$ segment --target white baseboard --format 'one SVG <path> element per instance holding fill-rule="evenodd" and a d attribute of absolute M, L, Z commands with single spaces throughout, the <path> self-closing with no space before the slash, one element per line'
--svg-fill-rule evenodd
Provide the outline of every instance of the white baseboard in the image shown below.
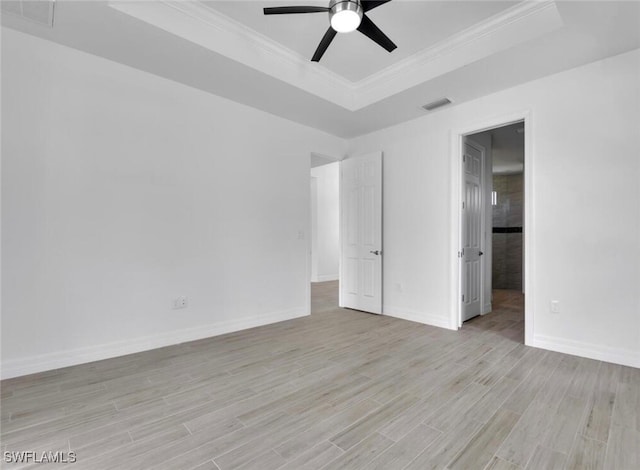
<path fill-rule="evenodd" d="M 222 322 L 149 336 L 95 346 L 63 351 L 17 359 L 11 359 L 2 362 L 1 378 L 5 379 L 111 358 L 201 339 L 211 337 L 255 327 L 279 322 L 309 315 L 305 307 L 287 311 Z"/>
<path fill-rule="evenodd" d="M 602 361 L 638 368 L 640 368 L 640 352 L 587 343 L 565 339 L 563 338 L 535 335 L 532 346 L 553 351 L 579 356 Z"/>
<path fill-rule="evenodd" d="M 337 274 L 320 275 L 317 277 L 317 281 L 314 282 L 322 282 L 339 280 L 339 275 L 336 273 Z"/>
<path fill-rule="evenodd" d="M 421 312 L 413 311 L 388 305 L 383 305 L 383 314 L 389 316 L 402 319 L 447 329 L 456 329 L 451 327 L 450 318 L 445 318 Z"/>

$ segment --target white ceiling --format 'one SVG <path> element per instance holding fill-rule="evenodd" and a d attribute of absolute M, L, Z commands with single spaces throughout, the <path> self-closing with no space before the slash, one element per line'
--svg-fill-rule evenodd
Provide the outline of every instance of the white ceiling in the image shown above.
<path fill-rule="evenodd" d="M 519 0 L 479 1 L 401 1 L 395 0 L 370 11 L 366 15 L 399 47 L 390 54 L 359 32 L 337 35 L 321 60 L 320 65 L 353 82 L 361 80 L 445 39 L 478 23 L 516 4 Z M 327 13 L 265 16 L 262 10 L 265 6 L 304 5 L 327 6 L 329 0 L 286 0 L 236 1 L 204 1 L 207 6 L 229 17 L 270 38 L 306 58 L 310 59 L 329 25 L 329 18 Z"/>
<path fill-rule="evenodd" d="M 488 135 L 491 137 L 492 157 L 492 174 L 518 174 L 524 172 L 524 146 L 525 140 L 524 125 L 521 121 L 507 126 L 504 126 L 469 136 L 472 140 L 476 136 Z"/>
<path fill-rule="evenodd" d="M 353 137 L 424 115 L 423 104 L 447 96 L 456 104 L 544 76 L 640 47 L 640 1 L 488 2 L 451 1 L 445 2 L 394 0 L 371 11 L 370 17 L 399 47 L 391 55 L 357 32 L 336 39 L 319 65 L 308 60 L 327 26 L 325 14 L 292 15 L 264 17 L 261 7 L 301 3 L 297 1 L 231 2 L 140 1 L 111 3 L 101 0 L 57 0 L 53 29 L 9 14 L 2 15 L 2 25 L 32 34 L 236 101 L 341 137 Z"/>
<path fill-rule="evenodd" d="M 334 158 L 315 153 L 312 152 L 310 159 L 310 167 L 313 168 L 330 164 L 334 163 L 338 161 Z"/>

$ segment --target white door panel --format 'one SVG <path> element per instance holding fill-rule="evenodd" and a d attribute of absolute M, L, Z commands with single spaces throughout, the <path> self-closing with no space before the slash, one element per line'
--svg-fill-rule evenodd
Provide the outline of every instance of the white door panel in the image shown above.
<path fill-rule="evenodd" d="M 340 194 L 341 240 L 340 306 L 379 314 L 382 313 L 382 154 L 378 152 L 368 155 L 346 159 L 341 162 Z"/>
<path fill-rule="evenodd" d="M 483 222 L 482 177 L 484 169 L 484 151 L 482 147 L 465 137 L 463 145 L 464 188 L 462 212 L 462 322 L 481 314 L 482 262 L 481 242 L 483 230 Z"/>

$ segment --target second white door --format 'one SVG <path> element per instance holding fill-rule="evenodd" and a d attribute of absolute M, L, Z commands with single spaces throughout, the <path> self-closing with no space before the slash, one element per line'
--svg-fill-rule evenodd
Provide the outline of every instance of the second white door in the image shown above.
<path fill-rule="evenodd" d="M 464 179 L 463 184 L 464 191 L 462 201 L 462 248 L 461 252 L 462 266 L 461 284 L 462 288 L 462 307 L 461 318 L 462 322 L 481 314 L 482 298 L 482 258 L 483 209 L 482 176 L 484 172 L 484 149 L 467 138 L 464 138 L 462 159 Z"/>

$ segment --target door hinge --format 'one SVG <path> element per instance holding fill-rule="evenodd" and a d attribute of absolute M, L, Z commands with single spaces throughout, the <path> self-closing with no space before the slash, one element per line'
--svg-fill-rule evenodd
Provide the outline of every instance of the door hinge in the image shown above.
<path fill-rule="evenodd" d="M 466 156 L 467 155 L 463 154 L 463 162 L 466 162 Z"/>
<path fill-rule="evenodd" d="M 464 302 L 465 298 L 464 293 L 462 296 L 462 302 Z"/>
<path fill-rule="evenodd" d="M 465 201 L 463 201 L 462 204 L 462 208 L 465 209 Z"/>

